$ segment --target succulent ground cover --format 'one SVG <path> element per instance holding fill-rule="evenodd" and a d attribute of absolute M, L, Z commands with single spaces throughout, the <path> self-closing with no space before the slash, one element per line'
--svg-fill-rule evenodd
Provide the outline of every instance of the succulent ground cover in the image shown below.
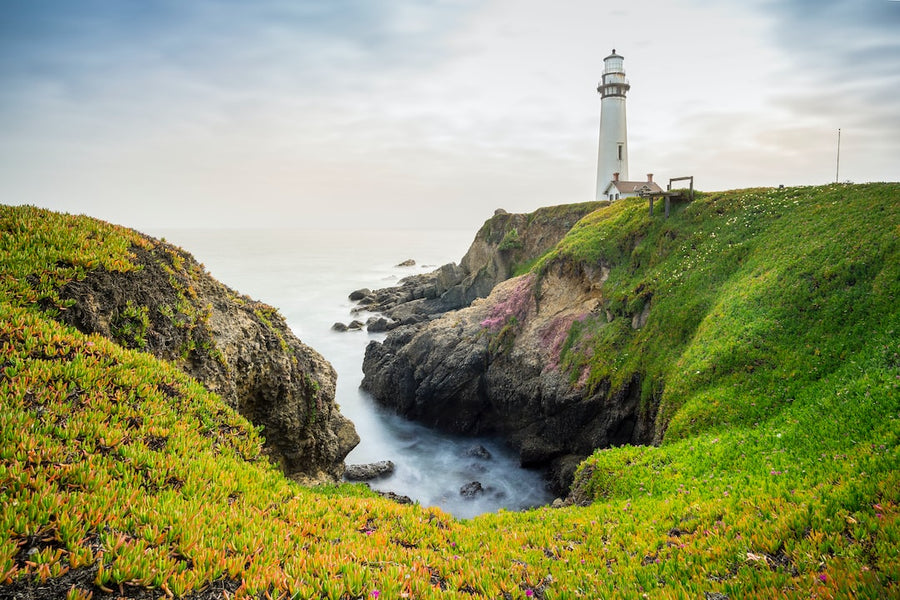
<path fill-rule="evenodd" d="M 625 200 L 603 207 L 579 223 L 554 251 L 533 266 L 537 288 L 543 266 L 558 259 L 606 262 L 612 267 L 604 288 L 611 311 L 634 315 L 650 302 L 650 316 L 642 329 L 612 327 L 598 315 L 573 321 L 556 365 L 589 386 L 636 368 L 647 375 L 646 399 L 659 398 L 665 432 L 659 447 L 625 447 L 599 451 L 581 466 L 570 507 L 492 514 L 461 522 L 433 508 L 395 504 L 353 484 L 305 488 L 286 479 L 264 456 L 261 432 L 173 365 L 95 335 L 85 335 L 53 318 L 69 307 L 56 291 L 92 269 L 130 270 L 129 248 L 152 243 L 135 232 L 88 219 L 22 207 L 0 207 L 0 596 L 92 598 L 139 597 L 453 598 L 883 598 L 900 596 L 900 241 L 900 184 L 739 191 L 702 195 L 692 204 L 677 205 L 670 219 L 648 219 L 643 201 Z M 27 231 L 32 244 L 12 244 L 14 230 Z"/>

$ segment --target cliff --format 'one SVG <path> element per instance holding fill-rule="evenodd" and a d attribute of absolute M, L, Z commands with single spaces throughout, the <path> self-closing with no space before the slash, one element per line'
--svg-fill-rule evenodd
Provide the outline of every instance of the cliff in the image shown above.
<path fill-rule="evenodd" d="M 222 400 L 263 430 L 269 455 L 289 476 L 309 482 L 339 478 L 343 472 L 343 459 L 359 441 L 353 424 L 341 414 L 334 402 L 336 372 L 322 356 L 296 338 L 276 309 L 241 295 L 209 276 L 188 252 L 167 243 L 83 217 L 71 217 L 28 208 L 4 208 L 1 222 L 5 242 L 23 257 L 42 245 L 32 260 L 20 262 L 18 272 L 5 271 L 7 282 L 13 276 L 20 285 L 8 290 L 18 297 L 21 305 L 34 307 L 87 334 L 95 332 L 125 347 L 147 352 L 170 362 L 220 396 Z M 113 249 L 108 257 L 99 261 L 94 249 L 102 247 Z"/>
<path fill-rule="evenodd" d="M 895 234 L 897 186 L 883 185 L 743 191 L 699 196 L 694 203 L 676 203 L 671 219 L 648 215 L 646 203 L 636 198 L 600 207 L 569 230 L 566 236 L 522 275 L 496 286 L 488 297 L 426 323 L 399 328 L 366 349 L 363 386 L 379 401 L 410 417 L 456 433 L 500 433 L 519 451 L 523 465 L 550 467 L 551 484 L 561 492 L 567 491 L 579 463 L 596 449 L 627 444 L 656 444 L 726 425 L 750 424 L 779 412 L 802 387 L 829 375 L 852 349 L 849 341 L 861 327 L 878 330 L 896 295 Z M 868 214 L 889 219 L 882 228 L 869 228 Z M 843 239 L 862 240 L 848 254 Z"/>

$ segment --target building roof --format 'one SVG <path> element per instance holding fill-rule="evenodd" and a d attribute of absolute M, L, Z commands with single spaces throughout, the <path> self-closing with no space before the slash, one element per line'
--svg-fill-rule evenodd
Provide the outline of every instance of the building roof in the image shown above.
<path fill-rule="evenodd" d="M 603 193 L 608 195 L 610 188 L 615 187 L 619 194 L 639 194 L 643 191 L 650 193 L 663 191 L 661 187 L 655 182 L 651 181 L 610 181 Z"/>

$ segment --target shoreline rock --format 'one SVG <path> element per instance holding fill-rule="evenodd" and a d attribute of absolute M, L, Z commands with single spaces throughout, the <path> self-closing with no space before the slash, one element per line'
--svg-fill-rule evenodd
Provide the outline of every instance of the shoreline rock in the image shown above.
<path fill-rule="evenodd" d="M 344 474 L 344 478 L 349 481 L 369 481 L 386 477 L 394 473 L 395 467 L 394 463 L 388 460 L 371 463 L 346 465 Z"/>
<path fill-rule="evenodd" d="M 399 504 L 403 504 L 407 505 L 414 504 L 414 502 L 410 497 L 405 495 L 401 495 L 391 491 L 372 490 L 377 494 L 382 497 L 386 499 L 391 500 Z"/>
<path fill-rule="evenodd" d="M 462 486 L 459 490 L 460 495 L 467 499 L 472 499 L 478 496 L 483 495 L 485 491 L 482 485 L 479 481 L 472 481 Z"/>
<path fill-rule="evenodd" d="M 470 448 L 465 452 L 465 456 L 475 458 L 481 460 L 489 460 L 493 457 L 489 450 L 482 445 L 478 445 Z"/>
<path fill-rule="evenodd" d="M 371 294 L 371 290 L 367 288 L 362 288 L 351 292 L 348 297 L 352 301 L 358 301 L 362 299 Z"/>

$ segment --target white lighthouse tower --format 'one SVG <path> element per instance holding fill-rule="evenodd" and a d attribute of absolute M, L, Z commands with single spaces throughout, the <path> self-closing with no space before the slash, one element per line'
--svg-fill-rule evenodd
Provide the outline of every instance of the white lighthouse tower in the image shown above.
<path fill-rule="evenodd" d="M 597 90 L 601 97 L 601 109 L 596 200 L 604 199 L 604 192 L 612 181 L 628 181 L 628 160 L 625 95 L 631 87 L 625 77 L 622 57 L 613 49 L 611 54 L 604 59 L 604 70 Z"/>

